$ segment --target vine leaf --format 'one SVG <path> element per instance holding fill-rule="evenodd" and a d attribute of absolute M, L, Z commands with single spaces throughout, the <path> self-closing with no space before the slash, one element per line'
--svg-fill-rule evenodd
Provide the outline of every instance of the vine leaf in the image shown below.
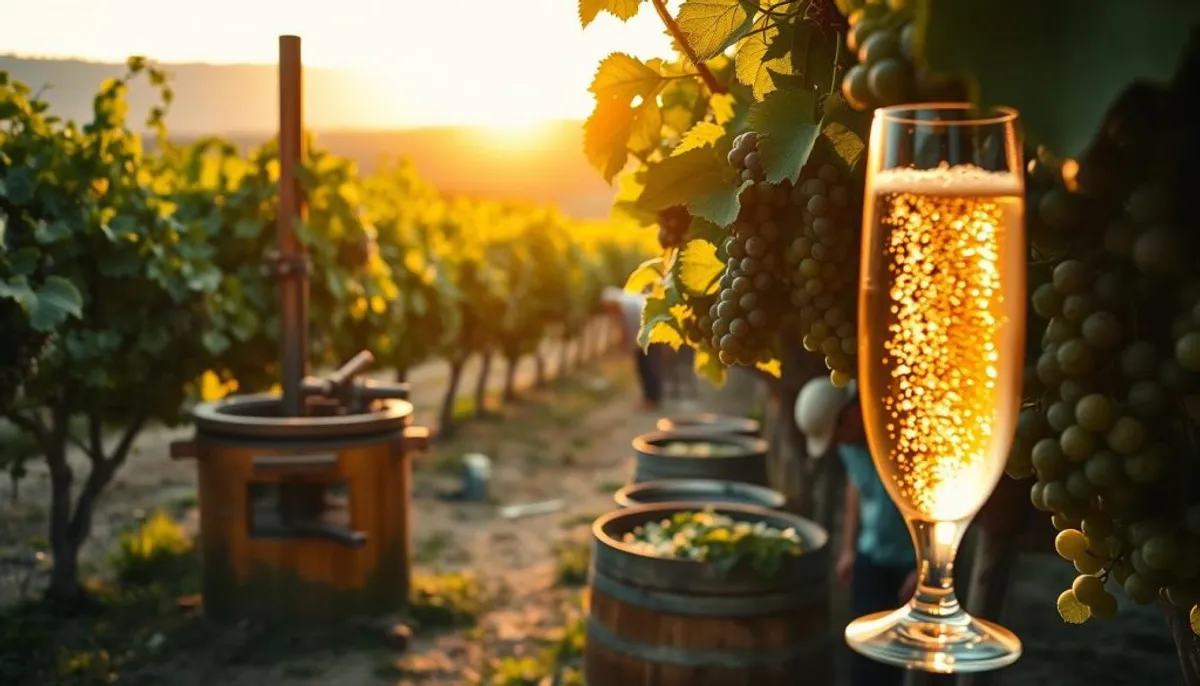
<path fill-rule="evenodd" d="M 1136 80 L 1169 81 L 1192 29 L 1200 20 L 1200 3 L 1171 0 L 1145 0 L 1136 3 L 1083 0 L 979 0 L 971 3 L 954 0 L 923 0 L 918 6 L 918 36 L 924 60 L 932 69 L 945 75 L 967 77 L 972 87 L 972 99 L 983 105 L 1003 104 L 1017 108 L 1031 142 L 1045 145 L 1058 156 L 1074 157 L 1082 151 L 1097 132 L 1109 106 L 1130 83 Z"/>
<path fill-rule="evenodd" d="M 628 149 L 634 118 L 634 110 L 626 103 L 611 99 L 597 100 L 594 111 L 584 125 L 584 150 L 589 161 L 602 175 L 609 183 L 624 167 L 628 158 Z"/>
<path fill-rule="evenodd" d="M 709 105 L 713 113 L 715 123 L 719 125 L 723 126 L 733 120 L 735 111 L 734 109 L 735 99 L 733 95 L 728 93 L 714 94 L 710 100 Z"/>
<path fill-rule="evenodd" d="M 745 34 L 750 28 L 753 22 L 752 15 L 744 0 L 686 0 L 681 7 L 676 21 L 699 60 L 706 60 L 722 52 Z"/>
<path fill-rule="evenodd" d="M 693 363 L 695 373 L 717 388 L 722 387 L 726 381 L 727 373 L 726 367 L 720 362 L 716 353 L 706 347 L 696 348 Z"/>
<path fill-rule="evenodd" d="M 688 130 L 677 147 L 672 151 L 672 155 L 678 155 L 694 149 L 711 146 L 715 144 L 725 133 L 724 127 L 711 122 L 701 121 Z"/>
<path fill-rule="evenodd" d="M 796 181 L 820 134 L 820 125 L 812 119 L 816 101 L 813 94 L 806 91 L 791 90 L 775 92 L 752 107 L 749 116 L 750 127 L 759 134 L 758 149 L 761 156 L 763 172 L 768 183 L 778 183 L 784 179 Z"/>
<path fill-rule="evenodd" d="M 842 162 L 847 172 L 853 171 L 863 159 L 867 144 L 858 132 L 869 130 L 869 116 L 855 111 L 838 95 L 825 100 L 822 134 L 828 141 L 838 157 Z"/>
<path fill-rule="evenodd" d="M 642 262 L 627 279 L 623 289 L 629 292 L 640 293 L 648 286 L 655 284 L 661 279 L 664 273 L 663 258 L 659 256 Z"/>
<path fill-rule="evenodd" d="M 14 299 L 25 311 L 31 327 L 38 332 L 51 332 L 69 318 L 82 316 L 83 297 L 79 290 L 68 280 L 59 276 L 50 276 L 35 290 L 24 277 L 18 277 L 7 282 L 0 282 L 0 298 Z"/>
<path fill-rule="evenodd" d="M 793 73 L 793 64 L 788 52 L 794 37 L 782 34 L 778 24 L 765 25 L 761 23 L 754 28 L 758 32 L 746 38 L 737 52 L 735 59 L 735 75 L 740 82 L 751 87 L 754 100 L 761 100 L 776 89 L 775 81 L 771 73 L 785 75 Z M 769 58 L 767 53 L 776 54 L 780 50 L 773 47 L 777 40 L 786 48 L 779 57 Z M 770 20 L 764 16 L 763 22 Z"/>
<path fill-rule="evenodd" d="M 678 319 L 678 308 L 685 308 L 677 302 L 678 298 L 669 288 L 665 294 L 648 298 L 642 312 L 641 326 L 639 330 L 638 345 L 645 349 L 652 343 L 667 343 L 677 350 L 683 343 L 683 338 Z"/>
<path fill-rule="evenodd" d="M 717 256 L 717 246 L 708 240 L 694 239 L 686 243 L 679 256 L 678 276 L 680 285 L 691 295 L 701 296 L 714 294 L 717 290 L 719 276 L 724 272 L 725 265 Z"/>
<path fill-rule="evenodd" d="M 587 27 L 598 15 L 601 10 L 606 11 L 625 22 L 637 14 L 642 0 L 580 0 L 578 7 L 580 21 L 583 28 Z"/>
<path fill-rule="evenodd" d="M 701 147 L 655 162 L 648 167 L 643 192 L 638 202 L 640 208 L 647 211 L 656 211 L 677 205 L 686 205 L 692 215 L 707 219 L 721 226 L 726 226 L 736 218 L 739 207 L 737 196 L 738 190 L 736 171 L 722 159 L 718 147 Z"/>
<path fill-rule="evenodd" d="M 659 147 L 662 136 L 663 117 L 661 109 L 654 98 L 646 98 L 634 111 L 631 133 L 628 143 L 629 148 L 638 152 L 649 152 Z"/>
<path fill-rule="evenodd" d="M 589 87 L 589 91 L 593 93 L 598 101 L 605 99 L 613 99 L 628 103 L 636 97 L 647 99 L 664 83 L 664 78 L 659 72 L 640 60 L 627 54 L 617 52 L 609 55 L 601 62 Z"/>
<path fill-rule="evenodd" d="M 728 232 L 709 220 L 697 217 L 693 217 L 689 227 L 688 236 L 692 239 L 700 239 L 705 240 L 716 245 L 720 245 L 723 240 L 728 236 Z"/>

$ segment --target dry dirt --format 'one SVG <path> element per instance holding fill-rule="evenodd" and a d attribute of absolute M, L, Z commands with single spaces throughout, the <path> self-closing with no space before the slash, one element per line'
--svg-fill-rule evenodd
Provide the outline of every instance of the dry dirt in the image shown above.
<path fill-rule="evenodd" d="M 561 541 L 587 541 L 591 518 L 611 508 L 611 489 L 625 478 L 631 437 L 652 428 L 657 415 L 637 411 L 631 363 L 620 354 L 592 363 L 549 389 L 526 389 L 521 400 L 494 418 L 468 421 L 459 436 L 417 459 L 413 503 L 414 563 L 418 571 L 471 570 L 496 602 L 474 629 L 418 632 L 403 661 L 403 677 L 394 668 L 397 657 L 381 645 L 331 652 L 295 650 L 254 659 L 246 657 L 253 641 L 235 632 L 196 651 L 192 646 L 174 646 L 173 658 L 142 674 L 151 683 L 178 685 L 264 686 L 413 684 L 461 686 L 497 657 L 528 654 L 580 612 L 580 590 L 557 584 L 554 546 Z M 1123 607 L 1117 619 L 1075 627 L 1062 625 L 1052 601 L 1073 577 L 1067 564 L 1046 556 L 1022 556 L 1002 622 L 1023 638 L 1026 653 L 1021 662 L 1000 674 L 1000 686 L 1175 686 L 1181 682 L 1164 621 L 1154 608 Z M 87 556 L 96 561 L 137 514 L 162 506 L 194 524 L 195 466 L 167 459 L 168 442 L 188 435 L 188 429 L 153 429 L 141 438 L 135 455 L 102 501 Z M 41 531 L 46 478 L 43 470 L 33 469 L 14 504 L 5 484 L 0 491 L 0 544 L 19 549 Z M 465 452 L 482 452 L 492 458 L 491 504 L 451 503 L 435 496 L 456 483 L 445 468 Z M 719 394 L 701 385 L 701 398 L 668 404 L 668 410 L 710 409 L 749 412 L 760 400 L 743 379 Z M 431 365 L 413 374 L 417 422 L 428 425 L 436 412 L 445 371 L 442 365 Z M 558 498 L 566 502 L 559 512 L 509 521 L 496 516 L 497 506 Z M 476 373 L 469 369 L 463 395 L 470 395 Z M 520 376 L 522 387 L 531 385 L 532 364 Z M 488 387 L 498 389 L 502 383 L 497 369 Z"/>

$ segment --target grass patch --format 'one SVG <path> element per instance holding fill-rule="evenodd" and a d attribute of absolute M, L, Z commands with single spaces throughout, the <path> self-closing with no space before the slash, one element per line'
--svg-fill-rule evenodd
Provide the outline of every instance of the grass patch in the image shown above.
<path fill-rule="evenodd" d="M 452 542 L 452 536 L 445 532 L 436 532 L 417 541 L 413 555 L 413 562 L 420 564 L 432 564 L 438 561 L 442 554 Z"/>
<path fill-rule="evenodd" d="M 509 656 L 498 659 L 488 666 L 474 684 L 493 686 L 539 686 L 550 683 L 560 686 L 584 686 L 581 665 L 586 634 L 586 616 L 581 613 L 569 621 L 555 637 L 544 644 L 539 652 L 532 656 Z"/>
<path fill-rule="evenodd" d="M 111 584 L 95 579 L 85 582 L 89 600 L 76 616 L 57 616 L 40 599 L 21 602 L 0 612 L 0 683 L 87 686 L 125 682 L 123 674 L 164 655 L 174 647 L 173 637 L 195 621 L 177 606 L 177 597 L 199 592 L 199 568 L 193 543 L 173 520 L 160 511 L 137 527 L 122 534 L 119 547 L 110 560 L 121 584 Z"/>
<path fill-rule="evenodd" d="M 626 485 L 624 482 L 618 481 L 603 481 L 598 486 L 598 492 L 603 493 L 610 494 L 614 493 Z"/>
<path fill-rule="evenodd" d="M 586 584 L 591 559 L 592 547 L 590 542 L 578 541 L 563 541 L 556 544 L 553 548 L 556 566 L 556 580 L 558 584 L 566 586 L 578 586 Z"/>
<path fill-rule="evenodd" d="M 416 625 L 422 628 L 437 628 L 470 626 L 492 605 L 474 575 L 467 572 L 449 572 L 434 574 L 414 574 L 409 616 Z"/>
<path fill-rule="evenodd" d="M 585 525 L 590 526 L 601 515 L 597 513 L 578 513 L 563 517 L 560 521 L 560 526 L 565 529 L 571 529 Z"/>

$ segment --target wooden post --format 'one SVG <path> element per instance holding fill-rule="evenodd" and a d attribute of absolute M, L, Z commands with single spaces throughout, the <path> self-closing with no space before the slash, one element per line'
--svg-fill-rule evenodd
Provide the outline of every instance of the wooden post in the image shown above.
<path fill-rule="evenodd" d="M 279 84 L 280 106 L 279 152 L 280 166 L 278 222 L 278 253 L 277 273 L 280 280 L 281 334 L 280 352 L 281 362 L 282 409 L 284 416 L 302 416 L 304 405 L 300 392 L 301 381 L 307 374 L 308 340 L 308 279 L 303 249 L 296 236 L 294 224 L 304 218 L 304 197 L 294 172 L 304 159 L 303 136 L 301 39 L 297 36 L 279 36 Z"/>

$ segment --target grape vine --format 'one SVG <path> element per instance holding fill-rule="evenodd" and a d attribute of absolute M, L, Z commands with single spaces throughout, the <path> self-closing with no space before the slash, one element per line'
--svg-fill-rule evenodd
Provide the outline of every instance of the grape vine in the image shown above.
<path fill-rule="evenodd" d="M 643 315 L 642 341 L 695 347 L 697 371 L 719 384 L 728 365 L 754 365 L 777 374 L 780 345 L 796 341 L 825 359 L 835 385 L 846 385 L 856 373 L 855 334 L 863 154 L 871 111 L 878 106 L 938 100 L 1000 99 L 1021 109 L 1032 148 L 1027 179 L 1030 258 L 1030 353 L 1023 410 L 1008 469 L 1011 478 L 1033 478 L 1032 503 L 1053 513 L 1059 553 L 1076 565 L 1080 576 L 1058 601 L 1064 619 L 1074 622 L 1113 614 L 1117 587 L 1137 603 L 1163 598 L 1191 613 L 1194 628 L 1200 627 L 1200 492 L 1197 488 L 1200 351 L 1200 282 L 1188 269 L 1197 260 L 1196 234 L 1187 231 L 1186 180 L 1197 178 L 1198 126 L 1189 117 L 1200 91 L 1200 11 L 1155 2 L 1151 8 L 1053 9 L 1031 1 L 981 3 L 872 1 L 746 2 L 684 2 L 675 17 L 658 12 L 674 35 L 688 43 L 673 60 L 640 61 L 617 53 L 602 62 L 591 85 L 597 104 L 586 126 L 589 159 L 611 180 L 632 156 L 636 163 L 620 176 L 616 209 L 649 226 L 656 210 L 682 205 L 693 218 L 685 243 L 672 244 L 629 276 L 629 286 L 654 288 Z M 1061 38 L 1051 28 L 1066 12 L 1078 26 L 1115 35 L 1129 57 L 1117 65 L 1112 51 L 1072 40 L 1072 69 L 1088 62 L 1090 82 L 1063 70 Z M 1155 13 L 1153 42 L 1120 29 Z M 586 2 L 628 19 L 642 3 Z M 1054 75 L 1029 88 L 1028 73 L 1056 63 Z M 707 78 L 679 79 L 691 69 Z M 687 101 L 667 95 L 688 88 Z"/>
<path fill-rule="evenodd" d="M 89 123 L 62 122 L 29 88 L 0 74 L 0 417 L 32 436 L 48 465 L 52 483 L 50 538 L 54 563 L 50 595 L 69 604 L 79 597 L 78 550 L 90 533 L 93 505 L 127 458 L 141 429 L 151 422 L 179 423 L 193 403 L 233 391 L 264 391 L 278 381 L 278 284 L 271 270 L 277 216 L 278 148 L 274 140 L 244 153 L 226 141 L 212 138 L 177 146 L 166 137 L 165 118 L 173 97 L 167 74 L 131 57 L 126 77 L 101 84 Z M 297 175 L 306 197 L 306 215 L 296 228 L 310 265 L 310 348 L 314 367 L 334 367 L 365 347 L 399 375 L 435 356 L 460 361 L 469 353 L 523 355 L 554 330 L 574 340 L 599 311 L 601 289 L 621 281 L 650 251 L 651 241 L 617 223 L 594 226 L 525 204 L 442 197 L 403 162 L 386 164 L 365 179 L 350 162 L 313 145 Z M 134 79 L 147 79 L 160 97 L 144 123 L 159 141 L 148 153 L 127 114 L 126 90 Z M 86 477 L 73 494 L 69 449 L 85 455 Z M 15 477 L 23 473 L 24 456 L 3 465 Z"/>

